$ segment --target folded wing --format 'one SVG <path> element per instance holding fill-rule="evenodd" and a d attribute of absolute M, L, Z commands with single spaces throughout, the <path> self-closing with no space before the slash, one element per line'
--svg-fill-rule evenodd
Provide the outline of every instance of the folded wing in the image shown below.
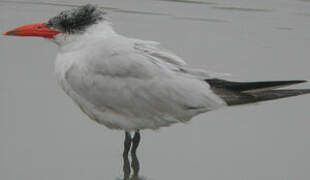
<path fill-rule="evenodd" d="M 237 82 L 229 81 L 221 79 L 206 79 L 205 81 L 210 85 L 212 90 L 224 100 L 229 105 L 237 105 L 253 103 L 263 101 L 271 100 L 288 97 L 301 95 L 310 93 L 310 89 L 284 89 L 276 90 L 277 88 L 307 82 L 304 80 L 278 81 L 272 81 L 250 82 Z"/>

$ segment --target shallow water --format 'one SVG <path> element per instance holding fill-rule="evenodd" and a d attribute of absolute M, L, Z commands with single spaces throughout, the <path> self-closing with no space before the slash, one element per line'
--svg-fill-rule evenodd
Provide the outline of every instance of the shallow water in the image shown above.
<path fill-rule="evenodd" d="M 129 1 L 113 0 L 97 1 L 92 2 L 105 7 L 117 31 L 128 36 L 159 41 L 166 47 L 175 52 L 193 66 L 205 68 L 212 71 L 230 73 L 233 79 L 249 80 L 309 79 L 310 17 L 310 3 L 306 0 L 256 0 L 251 1 L 235 0 L 231 1 L 225 0 L 133 0 Z M 124 175 L 122 153 L 124 132 L 112 131 L 89 120 L 57 86 L 53 72 L 54 60 L 57 50 L 55 45 L 39 38 L 21 38 L 0 36 L 0 179 L 11 180 L 27 179 L 42 180 L 122 179 Z M 200 115 L 187 124 L 181 124 L 155 131 L 142 131 L 142 141 L 137 153 L 140 163 L 139 178 L 151 180 L 174 179 L 182 180 L 195 179 L 229 180 L 252 179 L 277 180 L 310 179 L 310 164 L 309 115 L 310 95 L 264 103 L 257 105 L 228 108 Z M 45 21 L 62 10 L 84 4 L 83 1 L 64 0 L 58 1 L 0 1 L 0 31 L 3 32 L 20 25 Z M 309 83 L 298 87 L 309 88 Z"/>

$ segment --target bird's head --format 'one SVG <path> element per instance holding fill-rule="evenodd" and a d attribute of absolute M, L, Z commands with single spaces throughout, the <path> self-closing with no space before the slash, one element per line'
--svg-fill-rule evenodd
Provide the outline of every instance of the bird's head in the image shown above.
<path fill-rule="evenodd" d="M 105 17 L 103 16 L 107 13 L 103 10 L 104 9 L 94 5 L 88 4 L 87 5 L 78 7 L 73 9 L 63 11 L 58 15 L 50 19 L 46 22 L 42 23 L 38 23 L 27 25 L 21 26 L 6 32 L 2 35 L 13 36 L 33 36 L 46 38 L 52 40 L 56 40 L 60 36 L 67 37 L 71 35 L 79 35 L 85 33 L 90 27 L 103 21 L 105 21 Z"/>

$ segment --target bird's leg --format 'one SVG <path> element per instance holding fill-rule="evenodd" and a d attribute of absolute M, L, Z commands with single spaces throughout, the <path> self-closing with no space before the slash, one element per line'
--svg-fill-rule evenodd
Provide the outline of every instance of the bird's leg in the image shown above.
<path fill-rule="evenodd" d="M 126 180 L 129 180 L 131 171 L 130 166 L 130 164 L 128 156 L 123 156 L 123 164 L 124 162 L 123 167 L 124 178 L 122 179 Z"/>
<path fill-rule="evenodd" d="M 131 146 L 132 139 L 131 136 L 129 132 L 125 132 L 124 148 L 123 157 L 123 161 L 124 165 L 123 163 L 124 180 L 128 180 L 130 176 L 130 170 L 131 172 L 129 160 L 128 158 L 128 154 Z"/>
<path fill-rule="evenodd" d="M 136 131 L 134 136 L 132 140 L 133 146 L 132 144 L 131 155 L 132 159 L 131 166 L 134 172 L 133 171 L 133 175 L 132 177 L 138 178 L 139 171 L 140 167 L 139 161 L 137 157 L 136 152 L 138 146 L 141 139 L 141 137 L 139 131 L 140 130 Z"/>
<path fill-rule="evenodd" d="M 137 156 L 135 152 L 134 154 L 131 154 L 132 159 L 131 166 L 133 170 L 133 174 L 132 177 L 138 178 L 139 176 L 140 164 Z"/>
<path fill-rule="evenodd" d="M 126 131 L 125 134 L 124 147 L 123 156 L 128 156 L 128 154 L 130 150 L 132 139 L 130 133 Z"/>
<path fill-rule="evenodd" d="M 139 160 L 136 153 L 132 153 L 131 156 L 131 166 L 133 170 L 132 178 L 133 178 L 137 179 L 139 176 L 140 165 Z"/>
<path fill-rule="evenodd" d="M 139 130 L 137 130 L 134 135 L 133 140 L 132 138 L 132 143 L 131 154 L 135 154 L 138 146 L 140 142 L 141 138 Z"/>

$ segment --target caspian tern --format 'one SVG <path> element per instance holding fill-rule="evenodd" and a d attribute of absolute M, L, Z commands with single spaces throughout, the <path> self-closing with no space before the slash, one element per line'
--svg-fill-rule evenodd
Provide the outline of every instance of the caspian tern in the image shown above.
<path fill-rule="evenodd" d="M 91 119 L 112 129 L 125 130 L 124 154 L 128 155 L 132 143 L 131 153 L 135 153 L 140 141 L 140 135 L 139 130 L 148 129 L 156 129 L 176 123 L 188 121 L 199 114 L 227 106 L 247 104 L 310 93 L 310 89 L 276 89 L 280 87 L 306 82 L 304 80 L 282 81 L 250 82 L 235 82 L 222 79 L 207 71 L 189 67 L 181 58 L 169 51 L 160 47 L 159 42 L 147 41 L 125 37 L 115 32 L 106 17 L 106 12 L 100 7 L 88 4 L 74 9 L 64 11 L 47 22 L 22 26 L 7 32 L 3 35 L 18 36 L 36 36 L 46 38 L 56 43 L 59 47 L 59 52 L 56 59 L 55 69 L 58 81 L 63 90 L 69 95 L 85 114 Z M 133 139 L 130 132 L 135 132 Z"/>

